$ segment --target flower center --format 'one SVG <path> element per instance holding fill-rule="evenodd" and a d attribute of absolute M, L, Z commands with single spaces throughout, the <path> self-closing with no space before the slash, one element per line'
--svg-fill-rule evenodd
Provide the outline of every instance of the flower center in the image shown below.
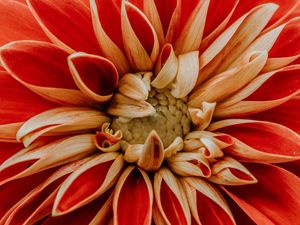
<path fill-rule="evenodd" d="M 191 128 L 191 121 L 190 117 L 186 103 L 184 99 L 177 99 L 173 97 L 168 89 L 159 90 L 152 88 L 149 94 L 147 101 L 154 107 L 156 112 L 153 115 L 141 118 L 135 118 L 128 121 L 125 121 L 119 118 L 114 118 L 111 127 L 114 131 L 120 130 L 123 134 L 123 139 L 131 144 L 143 144 L 151 131 L 155 130 L 160 137 L 163 143 L 164 147 L 168 147 L 172 143 L 176 137 L 183 137 L 190 132 Z"/>

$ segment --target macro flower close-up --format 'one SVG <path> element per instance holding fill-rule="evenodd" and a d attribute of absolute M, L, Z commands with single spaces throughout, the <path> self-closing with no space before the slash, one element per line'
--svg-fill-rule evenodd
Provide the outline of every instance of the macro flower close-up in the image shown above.
<path fill-rule="evenodd" d="M 300 0 L 0 0 L 0 225 L 229 225 L 300 225 Z"/>

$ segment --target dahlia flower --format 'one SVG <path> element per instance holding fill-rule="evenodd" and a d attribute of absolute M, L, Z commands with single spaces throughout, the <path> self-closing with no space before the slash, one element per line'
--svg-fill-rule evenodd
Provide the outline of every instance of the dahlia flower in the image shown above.
<path fill-rule="evenodd" d="M 0 0 L 0 125 L 0 225 L 32 224 L 169 225 L 300 225 L 300 220 L 300 89 L 300 21 L 300 0 L 44 0 Z"/>

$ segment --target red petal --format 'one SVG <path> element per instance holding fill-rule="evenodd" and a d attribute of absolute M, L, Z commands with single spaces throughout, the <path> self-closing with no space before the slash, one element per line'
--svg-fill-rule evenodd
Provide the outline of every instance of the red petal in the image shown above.
<path fill-rule="evenodd" d="M 94 34 L 89 8 L 85 4 L 83 1 L 79 0 L 29 0 L 28 3 L 32 13 L 41 26 L 52 41 L 57 44 L 61 46 L 65 49 L 70 52 L 74 51 L 84 51 L 90 53 L 95 53 L 99 54 L 100 52 L 96 38 Z"/>
<path fill-rule="evenodd" d="M 0 57 L 1 55 L 1 61 L 5 68 L 15 77 L 20 80 L 30 84 L 46 87 L 71 88 L 76 89 L 76 86 L 68 69 L 67 60 L 68 53 L 54 45 L 49 43 L 44 42 L 26 41 L 20 41 L 11 43 L 1 48 Z"/>
<path fill-rule="evenodd" d="M 277 165 L 293 173 L 299 177 L 300 179 L 300 160 L 296 161 L 290 162 L 287 163 L 279 164 Z"/>
<path fill-rule="evenodd" d="M 152 187 L 149 179 L 146 173 L 141 170 L 137 168 L 132 167 L 128 167 L 120 178 L 118 183 L 116 187 L 116 191 L 114 197 L 114 224 L 119 225 L 150 225 L 152 218 L 152 204 L 153 198 Z"/>
<path fill-rule="evenodd" d="M 1 164 L 7 159 L 19 151 L 24 148 L 22 144 L 16 143 L 12 143 L 0 142 L 0 164 Z"/>
<path fill-rule="evenodd" d="M 0 72 L 0 81 L 1 85 L 0 92 L 0 100 L 1 104 L 0 113 L 0 124 L 5 124 L 19 122 L 24 121 L 35 115 L 47 110 L 55 107 L 56 105 L 51 103 L 35 94 L 14 79 L 6 72 Z"/>
<path fill-rule="evenodd" d="M 249 164 L 247 167 L 258 180 L 258 184 L 235 187 L 223 187 L 226 191 L 235 202 L 259 225 L 266 224 L 296 224 L 299 218 L 300 198 L 300 179 L 294 175 L 278 167 L 269 165 Z"/>
<path fill-rule="evenodd" d="M 286 25 L 282 32 L 280 34 L 274 45 L 270 51 L 269 54 L 269 58 L 286 57 L 295 56 L 299 54 L 300 54 L 300 20 L 298 19 L 294 19 Z"/>
<path fill-rule="evenodd" d="M 268 121 L 281 124 L 293 130 L 299 134 L 300 134 L 300 120 L 296 118 L 300 118 L 300 97 L 297 96 L 287 102 L 276 107 L 272 109 L 256 114 L 255 114 L 250 117 L 251 119 Z"/>
<path fill-rule="evenodd" d="M 6 44 L 11 41 L 28 39 L 33 40 L 48 41 L 48 39 L 31 14 L 27 6 L 18 2 L 10 0 L 0 0 L 0 28 L 1 32 L 0 39 L 0 45 Z"/>
<path fill-rule="evenodd" d="M 297 0 L 288 0 L 290 1 L 282 0 L 272 0 L 272 3 L 278 4 L 279 8 L 276 12 L 272 18 L 269 23 L 269 26 L 275 23 L 279 20 L 282 19 L 287 16 L 299 5 L 299 1 Z M 238 18 L 245 14 L 256 6 L 271 2 L 268 0 L 239 0 L 239 3 L 231 19 L 232 22 L 236 21 Z"/>
<path fill-rule="evenodd" d="M 285 156 L 292 159 L 295 158 L 295 159 L 300 157 L 300 136 L 295 133 L 291 130 L 283 126 L 273 123 L 261 121 L 256 121 L 246 120 L 237 124 L 227 125 L 217 131 L 223 132 L 229 134 L 234 137 L 251 147 L 258 151 L 265 153 L 270 154 L 281 156 Z"/>
<path fill-rule="evenodd" d="M 300 91 L 300 67 L 291 67 L 291 69 L 289 69 L 279 72 L 274 75 L 269 79 L 252 94 L 244 100 L 247 101 L 265 101 L 279 99 L 292 95 L 292 94 Z"/>
<path fill-rule="evenodd" d="M 108 60 L 104 58 L 99 56 L 80 53 L 75 53 L 69 57 L 69 62 L 70 69 L 73 74 L 74 78 L 75 72 L 79 75 L 78 79 L 73 79 L 77 82 L 80 80 L 83 84 L 85 88 L 84 88 L 79 85 L 78 86 L 84 94 L 86 92 L 85 87 L 96 95 L 104 96 L 111 95 L 116 87 L 118 83 L 118 72 L 113 63 Z"/>

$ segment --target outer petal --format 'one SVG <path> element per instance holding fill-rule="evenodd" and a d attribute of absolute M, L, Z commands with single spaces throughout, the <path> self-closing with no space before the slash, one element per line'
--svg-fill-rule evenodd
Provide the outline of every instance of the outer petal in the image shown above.
<path fill-rule="evenodd" d="M 113 205 L 114 215 L 114 225 L 150 225 L 152 220 L 152 214 L 153 192 L 151 182 L 147 174 L 142 170 L 136 167 L 130 166 L 124 171 L 117 184 L 115 189 Z"/>
<path fill-rule="evenodd" d="M 258 184 L 235 187 L 228 187 L 224 188 L 230 196 L 258 225 L 269 224 L 281 224 L 292 225 L 298 223 L 300 203 L 300 179 L 296 176 L 278 167 L 267 165 L 250 164 L 247 166 L 258 180 Z"/>
<path fill-rule="evenodd" d="M 68 62 L 70 70 L 73 76 L 75 82 L 79 88 L 86 96 L 90 98 L 96 102 L 103 102 L 108 100 L 111 98 L 112 94 L 118 83 L 118 72 L 113 63 L 105 58 L 99 56 L 82 53 L 74 53 L 68 57 Z"/>
<path fill-rule="evenodd" d="M 0 82 L 1 86 L 0 91 L 0 100 L 1 104 L 0 113 L 0 124 L 5 124 L 9 123 L 22 122 L 39 113 L 54 107 L 57 105 L 51 103 L 35 94 L 14 79 L 6 72 L 2 71 L 0 73 Z M 11 130 L 14 128 L 10 128 Z M 2 136 L 1 132 L 0 136 Z"/>
<path fill-rule="evenodd" d="M 17 80 L 30 89 L 43 97 L 60 103 L 77 104 L 87 104 L 87 102 L 77 88 L 68 69 L 67 60 L 68 53 L 62 49 L 50 43 L 33 41 L 16 41 L 8 44 L 2 47 L 0 52 L 1 62 L 7 71 Z"/>
<path fill-rule="evenodd" d="M 234 145 L 225 150 L 238 159 L 247 161 L 269 163 L 284 162 L 296 160 L 300 158 L 300 136 L 291 130 L 278 124 L 263 121 L 243 120 L 225 120 L 213 123 L 208 129 L 226 133 L 238 139 Z"/>
<path fill-rule="evenodd" d="M 97 156 L 82 166 L 68 177 L 64 182 L 60 188 L 55 200 L 52 215 L 57 216 L 61 215 L 66 214 L 85 205 L 95 199 L 99 196 L 105 192 L 115 183 L 118 178 L 123 167 L 123 161 L 122 156 L 117 153 L 106 153 Z"/>
<path fill-rule="evenodd" d="M 12 143 L 0 142 L 0 164 L 1 164 L 7 159 L 22 149 L 23 149 L 23 145 L 19 143 Z"/>
<path fill-rule="evenodd" d="M 43 29 L 49 38 L 54 43 L 64 48 L 67 52 L 80 51 L 85 51 L 89 53 L 100 53 L 98 45 L 93 29 L 92 25 L 91 16 L 88 8 L 83 1 L 79 0 L 67 0 L 63 1 L 57 0 L 26 0 L 32 13 Z"/>
<path fill-rule="evenodd" d="M 40 28 L 38 24 L 33 17 L 30 12 L 27 6 L 18 2 L 10 0 L 0 0 L 0 28 L 1 32 L 0 39 L 0 45 L 2 45 L 12 41 L 28 39 L 33 40 L 48 41 L 48 39 Z"/>

